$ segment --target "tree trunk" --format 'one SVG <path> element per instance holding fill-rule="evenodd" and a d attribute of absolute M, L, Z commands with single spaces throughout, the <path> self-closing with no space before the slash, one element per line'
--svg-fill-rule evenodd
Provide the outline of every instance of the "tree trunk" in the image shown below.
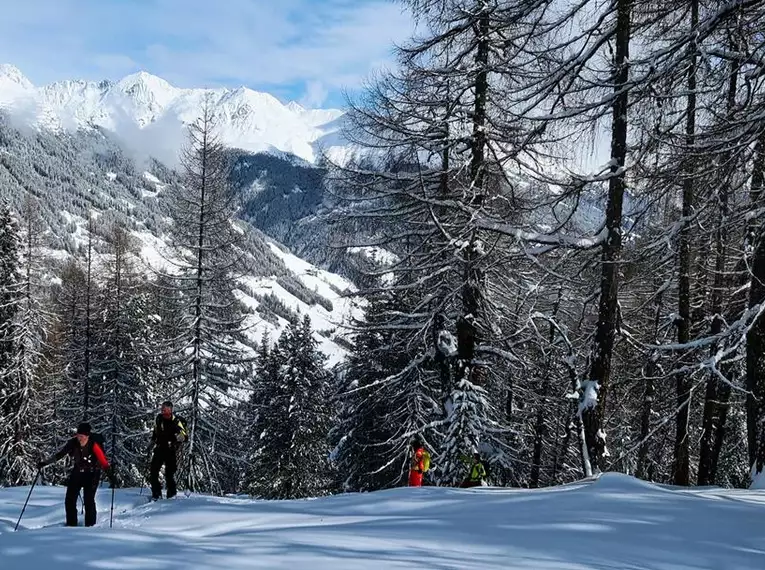
<path fill-rule="evenodd" d="M 470 181 L 473 198 L 469 201 L 472 206 L 479 208 L 484 198 L 485 158 L 486 136 L 485 132 L 486 120 L 486 103 L 488 91 L 489 25 L 489 16 L 488 7 L 484 1 L 479 3 L 482 13 L 478 21 L 478 38 L 476 52 L 476 69 L 472 140 L 471 144 Z M 465 378 L 478 385 L 483 384 L 481 371 L 474 368 L 475 347 L 479 341 L 478 315 L 481 302 L 481 272 L 476 262 L 478 255 L 477 248 L 478 232 L 473 230 L 467 252 L 462 293 L 462 315 L 457 323 L 458 341 L 458 357 L 460 361 L 460 368 L 457 380 Z"/>
<path fill-rule="evenodd" d="M 204 245 L 207 235 L 206 208 L 208 139 L 210 127 L 209 107 L 206 103 L 203 112 L 204 129 L 202 133 L 201 156 L 200 196 L 199 205 L 197 255 L 195 273 L 195 318 L 193 348 L 193 361 L 192 365 L 193 385 L 191 399 L 191 416 L 189 436 L 188 468 L 189 466 L 187 488 L 192 492 L 196 490 L 195 476 L 194 471 L 196 444 L 195 439 L 198 421 L 201 390 L 202 358 L 201 350 L 202 340 L 202 309 L 204 290 Z"/>
<path fill-rule="evenodd" d="M 693 264 L 691 242 L 692 236 L 690 222 L 694 209 L 694 158 L 687 158 L 682 197 L 682 214 L 683 222 L 680 234 L 679 257 L 677 338 L 679 344 L 686 344 L 690 341 L 691 321 L 691 268 Z M 690 486 L 690 443 L 688 431 L 691 401 L 690 381 L 686 373 L 676 375 L 677 408 L 673 471 L 673 481 L 675 485 Z M 697 48 L 694 41 L 690 43 L 689 64 L 687 83 L 688 91 L 688 100 L 686 114 L 686 142 L 687 152 L 691 153 L 695 143 Z M 694 32 L 698 24 L 698 0 L 691 0 L 691 27 Z"/>
<path fill-rule="evenodd" d="M 765 424 L 765 319 L 760 318 L 753 325 L 747 335 L 746 374 L 746 387 L 748 392 L 746 401 L 747 421 L 747 435 L 749 459 L 750 466 L 754 466 L 754 473 L 761 473 L 765 468 L 765 449 L 762 429 Z M 765 302 L 765 226 L 761 223 L 755 231 L 751 264 L 751 282 L 749 300 L 750 309 Z M 751 184 L 751 208 L 754 210 L 760 207 L 765 171 L 765 145 L 762 137 L 757 144 L 754 167 Z"/>
<path fill-rule="evenodd" d="M 87 265 L 86 284 L 86 298 L 85 315 L 86 323 L 84 357 L 83 384 L 83 421 L 87 421 L 89 417 L 90 407 L 90 364 L 92 336 L 91 325 L 92 278 L 92 249 L 93 221 L 92 214 L 89 215 Z"/>
<path fill-rule="evenodd" d="M 651 355 L 646 364 L 646 382 L 641 417 L 640 446 L 638 450 L 638 457 L 636 471 L 636 477 L 643 479 L 649 479 L 647 466 L 649 446 L 648 445 L 648 440 L 650 436 L 651 418 L 655 393 L 655 386 L 654 379 L 657 375 L 658 369 L 656 362 L 657 355 Z M 658 344 L 658 338 L 663 302 L 663 295 L 660 291 L 656 298 L 656 306 L 653 325 L 654 329 L 654 344 Z"/>
<path fill-rule="evenodd" d="M 536 489 L 539 485 L 544 439 L 547 433 L 547 427 L 545 418 L 545 414 L 550 390 L 550 379 L 553 373 L 552 367 L 554 355 L 554 346 L 556 335 L 556 329 L 552 320 L 549 322 L 549 333 L 547 341 L 548 350 L 545 362 L 545 368 L 540 395 L 540 402 L 538 405 L 535 423 L 535 432 L 532 463 L 529 486 Z M 554 320 L 557 316 L 562 296 L 562 289 L 559 289 L 557 298 L 552 308 L 551 317 Z"/>
<path fill-rule="evenodd" d="M 124 238 L 119 229 L 114 234 L 115 244 L 115 274 L 114 291 L 115 297 L 114 301 L 115 305 L 114 317 L 115 337 L 115 343 L 122 343 L 121 319 L 122 297 L 122 273 Z M 111 445 L 111 451 L 114 462 L 118 465 L 120 464 L 120 458 L 117 452 L 117 423 L 120 382 L 120 376 L 119 369 L 123 351 L 118 349 L 116 352 L 117 357 L 114 362 L 112 397 Z"/>
<path fill-rule="evenodd" d="M 606 210 L 606 226 L 608 235 L 602 251 L 600 291 L 598 316 L 589 378 L 583 382 L 580 397 L 580 411 L 584 434 L 583 460 L 585 473 L 588 477 L 600 470 L 605 452 L 605 435 L 602 428 L 603 407 L 602 402 L 606 399 L 611 371 L 611 364 L 616 328 L 619 262 L 622 248 L 622 210 L 625 185 L 625 167 L 627 151 L 627 118 L 629 94 L 628 82 L 629 76 L 629 59 L 631 0 L 617 0 L 616 53 L 614 63 L 614 100 L 612 108 L 611 172 Z"/>
<path fill-rule="evenodd" d="M 714 483 L 719 450 L 717 432 L 723 430 L 727 414 L 722 412 L 731 390 L 725 384 L 720 385 L 716 376 L 710 374 L 707 380 L 702 426 L 702 434 L 698 472 L 698 485 L 710 485 Z M 715 269 L 713 281 L 711 310 L 712 320 L 710 334 L 714 336 L 720 333 L 724 326 L 723 312 L 724 299 L 728 282 L 726 270 L 728 253 L 727 243 L 728 239 L 727 227 L 729 212 L 729 197 L 731 189 L 731 176 L 735 173 L 729 168 L 730 153 L 725 153 L 722 158 L 723 178 L 720 185 L 718 217 L 715 235 Z M 727 97 L 727 108 L 729 117 L 734 110 L 739 65 L 735 61 L 731 66 Z M 725 403 L 721 402 L 722 393 L 727 391 Z M 718 347 L 714 346 L 711 351 L 716 352 Z M 729 389 L 723 391 L 723 386 Z"/>

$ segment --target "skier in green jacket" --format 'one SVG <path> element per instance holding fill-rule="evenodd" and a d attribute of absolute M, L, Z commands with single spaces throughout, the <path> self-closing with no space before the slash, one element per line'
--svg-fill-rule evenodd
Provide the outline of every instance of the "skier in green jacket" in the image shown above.
<path fill-rule="evenodd" d="M 469 487 L 482 486 L 484 478 L 486 477 L 486 471 L 480 457 L 480 453 L 476 452 L 472 455 L 472 460 L 468 460 L 467 456 L 462 458 L 465 463 L 469 463 L 469 472 L 467 477 L 463 482 L 461 486 L 467 488 Z"/>

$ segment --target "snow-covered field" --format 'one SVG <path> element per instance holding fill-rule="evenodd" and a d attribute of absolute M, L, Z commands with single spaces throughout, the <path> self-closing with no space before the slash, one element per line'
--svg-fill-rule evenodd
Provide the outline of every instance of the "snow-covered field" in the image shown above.
<path fill-rule="evenodd" d="M 606 475 L 599 480 L 543 490 L 406 488 L 367 494 L 353 494 L 312 500 L 276 502 L 194 495 L 149 505 L 136 489 L 117 491 L 114 528 L 109 528 L 109 489 L 98 492 L 99 522 L 95 528 L 66 529 L 63 525 L 63 488 L 37 487 L 18 532 L 12 531 L 29 488 L 0 489 L 0 568 L 6 570 L 71 569 L 155 569 L 172 570 L 270 568 L 348 569 L 387 568 L 436 569 L 620 570 L 761 569 L 765 567 L 765 492 L 662 488 L 619 475 Z"/>

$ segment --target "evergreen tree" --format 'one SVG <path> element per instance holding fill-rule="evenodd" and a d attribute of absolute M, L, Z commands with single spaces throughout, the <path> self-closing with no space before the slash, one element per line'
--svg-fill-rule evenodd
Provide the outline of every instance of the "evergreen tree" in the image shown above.
<path fill-rule="evenodd" d="M 386 292 L 382 292 L 370 299 L 363 322 L 358 324 L 360 330 L 356 335 L 352 352 L 343 368 L 336 399 L 338 407 L 338 423 L 332 430 L 333 457 L 341 488 L 346 491 L 372 491 L 406 484 L 411 460 L 410 441 L 414 435 L 420 435 L 434 450 L 440 441 L 438 431 L 434 429 L 439 413 L 437 377 L 424 368 L 421 357 L 408 351 L 401 331 L 388 326 L 391 312 L 400 310 L 405 297 Z"/>
<path fill-rule="evenodd" d="M 52 390 L 45 373 L 45 344 L 48 334 L 51 318 L 43 298 L 46 287 L 42 281 L 44 269 L 42 256 L 43 236 L 39 203 L 29 196 L 22 205 L 19 217 L 20 225 L 20 273 L 18 285 L 18 308 L 13 328 L 15 351 L 8 370 L 16 379 L 20 394 L 25 394 L 18 408 L 19 417 L 24 419 L 19 430 L 19 446 L 25 448 L 26 466 L 24 478 L 28 483 L 33 477 L 35 458 L 39 457 L 49 440 L 50 430 L 56 423 L 49 418 Z"/>
<path fill-rule="evenodd" d="M 242 478 L 242 488 L 251 495 L 257 495 L 273 475 L 270 471 L 264 478 L 261 469 L 267 466 L 259 464 L 259 458 L 262 448 L 262 443 L 267 429 L 265 421 L 269 404 L 269 392 L 271 387 L 276 385 L 276 370 L 269 366 L 275 360 L 271 360 L 270 336 L 265 332 L 262 337 L 258 349 L 252 377 L 250 381 L 250 395 L 242 413 L 243 419 L 243 439 L 246 443 L 242 452 L 242 456 L 245 460 L 245 466 Z"/>
<path fill-rule="evenodd" d="M 57 364 L 58 377 L 54 383 L 58 390 L 55 414 L 61 425 L 70 430 L 82 420 L 84 407 L 84 375 L 85 367 L 87 307 L 86 296 L 88 281 L 82 266 L 76 259 L 70 258 L 63 265 L 60 276 L 60 283 L 53 288 L 53 306 L 56 319 L 53 328 L 54 353 L 52 358 Z"/>
<path fill-rule="evenodd" d="M 279 375 L 283 360 L 280 346 L 278 342 L 270 349 L 268 343 L 268 339 L 265 335 L 259 349 L 257 362 L 254 372 L 254 383 L 248 410 L 250 448 L 247 455 L 247 469 L 245 475 L 244 486 L 248 493 L 255 496 L 270 496 L 278 484 L 280 457 L 277 456 L 275 439 L 280 437 L 281 418 L 278 413 L 279 397 L 277 391 L 280 385 Z"/>
<path fill-rule="evenodd" d="M 145 457 L 145 434 L 152 429 L 147 412 L 153 408 L 149 399 L 149 391 L 154 375 L 148 359 L 151 348 L 146 289 L 137 266 L 137 245 L 123 227 L 114 224 L 106 238 L 107 254 L 100 277 L 105 282 L 99 292 L 98 306 L 102 307 L 94 332 L 97 360 L 93 363 L 94 377 L 98 378 L 97 411 L 111 458 L 125 484 L 138 483 L 142 474 L 138 468 Z"/>
<path fill-rule="evenodd" d="M 260 474 L 251 484 L 252 491 L 259 496 L 282 499 L 311 497 L 326 494 L 331 486 L 328 439 L 331 417 L 329 384 L 331 377 L 324 367 L 325 358 L 318 350 L 318 342 L 314 339 L 309 317 L 305 316 L 302 321 L 290 323 L 274 348 L 266 357 L 266 364 L 260 366 L 260 382 L 265 386 L 263 403 L 258 423 L 262 428 L 258 448 L 253 457 L 255 463 L 252 468 Z"/>
<path fill-rule="evenodd" d="M 215 420 L 220 406 L 227 405 L 228 390 L 239 386 L 248 369 L 242 339 L 243 311 L 234 294 L 242 264 L 242 235 L 235 226 L 236 200 L 228 181 L 228 165 L 224 148 L 216 138 L 211 107 L 208 100 L 203 107 L 201 117 L 190 126 L 189 143 L 182 157 L 185 180 L 183 185 L 167 190 L 167 208 L 172 220 L 170 245 L 173 255 L 167 259 L 175 274 L 167 275 L 176 290 L 172 293 L 179 304 L 176 310 L 180 325 L 168 340 L 166 364 L 173 375 L 169 379 L 176 384 L 180 410 L 187 420 L 189 436 L 180 470 L 186 488 L 193 491 L 219 490 L 218 480 L 222 467 L 211 453 L 216 433 L 222 430 Z"/>

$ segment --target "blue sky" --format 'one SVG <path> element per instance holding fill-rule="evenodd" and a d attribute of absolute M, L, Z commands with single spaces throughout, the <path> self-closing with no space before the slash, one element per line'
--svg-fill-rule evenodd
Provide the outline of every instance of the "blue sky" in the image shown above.
<path fill-rule="evenodd" d="M 310 107 L 342 105 L 342 88 L 356 89 L 372 71 L 390 62 L 392 45 L 410 36 L 413 24 L 397 2 L 386 0 L 6 0 L 0 12 L 0 62 L 16 65 L 36 86 L 63 79 L 115 80 L 138 70 L 146 70 L 180 87 L 246 86 L 271 93 L 284 100 L 296 100 Z"/>

